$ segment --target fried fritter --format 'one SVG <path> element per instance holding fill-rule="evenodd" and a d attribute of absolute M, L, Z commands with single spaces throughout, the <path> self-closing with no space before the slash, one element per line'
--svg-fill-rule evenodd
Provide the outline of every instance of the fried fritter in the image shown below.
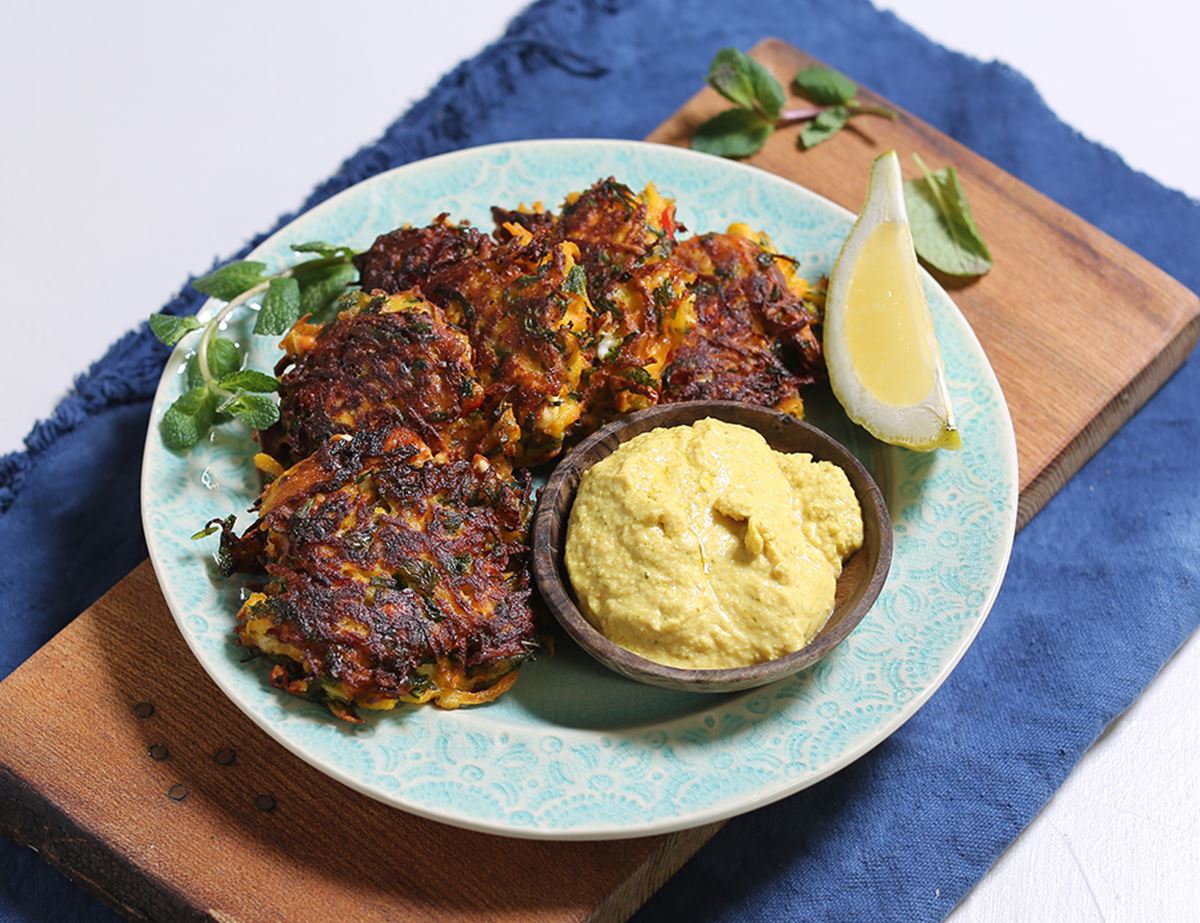
<path fill-rule="evenodd" d="M 444 311 L 446 318 L 466 331 L 472 345 L 476 374 L 486 393 L 485 410 L 492 423 L 485 449 L 500 452 L 517 464 L 532 465 L 558 455 L 566 434 L 581 415 L 581 376 L 591 362 L 586 347 L 592 309 L 587 295 L 585 274 L 577 267 L 578 249 L 572 244 L 547 237 L 535 238 L 518 224 L 497 243 L 441 218 L 426 229 L 403 229 L 379 237 L 369 251 L 356 258 L 364 287 L 395 291 L 397 286 L 419 286 L 422 293 Z M 527 214 L 530 225 L 538 221 Z"/>
<path fill-rule="evenodd" d="M 660 377 L 670 354 L 695 322 L 694 299 L 690 290 L 695 274 L 671 259 L 677 228 L 672 200 L 663 198 L 651 183 L 640 195 L 611 177 L 569 198 L 558 217 L 539 212 L 493 210 L 497 239 L 504 241 L 523 230 L 529 237 L 527 248 L 537 252 L 564 241 L 578 247 L 592 309 L 588 343 L 596 356 L 591 368 L 584 371 L 582 432 L 588 432 L 617 415 L 656 404 Z"/>
<path fill-rule="evenodd" d="M 334 436 L 316 452 L 282 474 L 263 491 L 259 519 L 240 540 L 227 531 L 222 548 L 229 562 L 257 561 L 270 577 L 264 589 L 250 596 L 237 616 L 239 642 L 278 658 L 271 682 L 291 693 L 322 699 L 340 716 L 354 721 L 353 706 L 388 710 L 400 702 L 430 702 L 449 708 L 492 700 L 512 684 L 515 668 L 536 649 L 534 614 L 529 603 L 526 535 L 531 508 L 529 479 L 505 478 L 479 455 L 472 460 L 438 462 L 415 433 L 397 429 L 386 435 Z"/>
<path fill-rule="evenodd" d="M 405 227 L 380 235 L 368 250 L 354 257 L 353 262 L 359 271 L 361 288 L 365 291 L 379 290 L 389 293 L 397 293 L 419 285 L 425 288 L 430 275 L 470 257 L 479 256 L 486 257 L 492 248 L 492 240 L 475 228 L 450 223 L 447 214 L 443 212 L 426 228 Z"/>
<path fill-rule="evenodd" d="M 672 258 L 694 272 L 697 322 L 671 356 L 663 378 L 662 401 L 667 402 L 710 399 L 737 400 L 773 407 L 800 416 L 803 408 L 799 388 L 825 377 L 820 342 L 812 328 L 817 320 L 816 309 L 808 299 L 807 283 L 795 273 L 793 262 L 775 252 L 768 238 L 742 225 L 733 225 L 726 234 L 707 234 L 684 241 L 675 248 Z"/>
<path fill-rule="evenodd" d="M 344 297 L 338 317 L 327 325 L 299 324 L 284 342 L 286 354 L 276 369 L 281 384 L 280 422 L 261 436 L 265 451 L 287 464 L 311 454 L 337 433 L 386 432 L 399 425 L 415 431 L 441 458 L 471 458 L 488 428 L 479 410 L 485 398 L 474 369 L 471 344 L 463 331 L 448 324 L 441 310 L 412 290 L 391 296 L 356 293 Z"/>
<path fill-rule="evenodd" d="M 674 204 L 651 185 L 638 194 L 610 177 L 569 198 L 557 215 L 536 207 L 493 211 L 496 228 L 490 237 L 441 215 L 430 225 L 386 233 L 355 259 L 364 293 L 346 297 L 336 320 L 321 326 L 302 319 L 285 340 L 280 423 L 260 435 L 265 452 L 255 463 L 277 478 L 262 493 L 259 521 L 239 539 L 224 523 L 223 555 L 231 570 L 266 570 L 269 581 L 242 606 L 237 630 L 242 643 L 278 658 L 271 681 L 293 693 L 322 698 L 340 715 L 353 720 L 353 707 L 389 708 L 402 701 L 455 706 L 493 699 L 512 684 L 515 667 L 536 648 L 527 561 L 528 479 L 513 478 L 512 469 L 551 460 L 569 442 L 623 413 L 663 401 L 732 398 L 801 414 L 800 387 L 823 377 L 818 303 L 791 261 L 743 225 L 679 242 Z"/>

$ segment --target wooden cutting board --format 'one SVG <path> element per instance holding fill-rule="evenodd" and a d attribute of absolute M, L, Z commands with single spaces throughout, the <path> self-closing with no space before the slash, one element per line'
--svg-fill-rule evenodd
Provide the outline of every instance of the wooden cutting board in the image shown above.
<path fill-rule="evenodd" d="M 148 563 L 144 563 L 0 685 L 0 831 L 27 845 L 121 912 L 138 919 L 287 920 L 305 916 L 333 920 L 617 920 L 626 918 L 718 829 L 719 824 L 661 837 L 609 843 L 552 843 L 514 840 L 461 831 L 383 807 L 315 771 L 270 740 L 224 698 L 190 655 L 167 610 Z M 869 163 L 882 150 L 917 151 L 932 165 L 955 164 L 996 262 L 989 276 L 953 291 L 994 365 L 1012 410 L 1020 461 L 1020 524 L 1024 523 L 1183 361 L 1198 337 L 1200 303 L 1188 289 L 1102 233 L 909 114 L 894 122 L 866 119 L 810 153 L 795 149 L 797 129 L 778 132 L 752 163 L 801 183 L 855 211 L 862 202 Z M 705 89 L 651 135 L 651 140 L 684 145 L 694 127 L 725 104 Z M 784 82 L 813 59 L 774 39 L 753 50 Z"/>

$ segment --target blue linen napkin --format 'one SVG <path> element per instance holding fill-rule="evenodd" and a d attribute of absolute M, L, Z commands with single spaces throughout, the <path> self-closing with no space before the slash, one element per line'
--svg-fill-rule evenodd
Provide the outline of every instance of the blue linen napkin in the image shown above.
<path fill-rule="evenodd" d="M 1129 704 L 1200 620 L 1200 471 L 1193 458 L 1200 441 L 1200 361 L 1193 359 L 1018 537 L 1005 586 L 976 643 L 942 690 L 900 731 L 850 768 L 801 794 L 731 823 L 639 912 L 637 920 L 936 919 L 947 913 L 1041 807 L 1103 728 Z M 542 0 L 516 19 L 502 39 L 446 76 L 433 91 L 309 196 L 301 210 L 380 170 L 462 146 L 520 138 L 564 136 L 643 137 L 698 88 L 711 53 L 725 44 L 747 48 L 766 35 L 779 35 L 844 70 L 1038 188 L 1200 291 L 1200 205 L 1134 171 L 1054 118 L 1027 80 L 1000 63 L 983 63 L 942 48 L 863 0 L 762 0 L 731 17 L 725 2 Z M 136 504 L 140 449 L 153 388 L 167 353 L 143 328 L 127 334 L 77 380 L 74 392 L 27 437 L 27 451 L 0 458 L 0 677 L 8 673 L 145 556 Z M 0 921 L 100 920 L 112 915 L 26 851 L 0 840 Z M 175 314 L 195 311 L 201 299 L 186 290 L 166 307 Z M 548 95 L 569 104 L 545 106 Z"/>

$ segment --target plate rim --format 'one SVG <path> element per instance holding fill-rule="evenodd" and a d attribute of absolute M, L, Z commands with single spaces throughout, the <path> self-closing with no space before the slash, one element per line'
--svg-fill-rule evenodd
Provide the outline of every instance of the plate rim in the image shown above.
<path fill-rule="evenodd" d="M 564 829 L 515 826 L 506 822 L 481 821 L 412 804 L 366 784 L 349 773 L 296 745 L 240 697 L 221 675 L 209 669 L 198 643 L 184 625 L 185 614 L 165 588 L 164 575 L 170 573 L 149 521 L 150 460 L 159 433 L 154 409 L 161 406 L 166 390 L 178 381 L 170 372 L 188 349 L 177 343 L 164 366 L 152 401 L 143 450 L 139 489 L 140 516 L 149 557 L 164 600 L 193 657 L 226 698 L 287 752 L 351 789 L 389 807 L 447 825 L 493 835 L 547 841 L 595 841 L 629 839 L 672 833 L 730 819 L 780 800 L 821 782 L 873 750 L 912 718 L 942 685 L 965 656 L 990 614 L 1006 576 L 1015 535 L 1020 491 L 1017 449 L 1010 410 L 995 371 L 973 327 L 948 292 L 922 267 L 922 280 L 939 288 L 962 321 L 964 333 L 983 358 L 983 373 L 995 392 L 1003 445 L 1008 449 L 1004 463 L 1010 486 L 1001 525 L 1004 540 L 994 580 L 980 606 L 980 614 L 947 659 L 941 670 L 888 720 L 823 767 L 789 784 L 738 796 L 727 803 L 677 816 L 667 816 L 634 828 L 609 822 Z M 297 221 L 330 211 L 363 187 L 410 168 L 513 149 L 598 147 L 656 148 L 680 157 L 720 162 L 724 169 L 785 183 L 804 195 L 852 220 L 853 212 L 793 180 L 749 164 L 716 158 L 711 155 L 663 143 L 611 138 L 551 138 L 496 142 L 454 150 L 394 167 L 358 181 L 297 215 L 259 242 L 243 259 L 250 259 L 273 246 Z M 203 323 L 218 303 L 207 298 L 195 315 Z"/>

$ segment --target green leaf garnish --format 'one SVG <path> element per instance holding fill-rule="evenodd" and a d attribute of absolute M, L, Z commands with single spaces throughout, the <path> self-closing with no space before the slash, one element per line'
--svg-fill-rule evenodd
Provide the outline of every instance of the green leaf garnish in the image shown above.
<path fill-rule="evenodd" d="M 150 316 L 149 321 L 150 328 L 156 337 L 165 345 L 174 346 L 189 332 L 200 329 L 201 325 L 194 316 L 178 316 L 159 313 Z"/>
<path fill-rule="evenodd" d="M 357 251 L 349 247 L 330 244 L 323 241 L 312 241 L 299 244 L 292 244 L 290 248 L 296 253 L 315 253 L 327 259 L 349 260 L 357 255 Z"/>
<path fill-rule="evenodd" d="M 343 262 L 329 264 L 322 260 L 296 267 L 293 273 L 300 286 L 301 313 L 311 314 L 316 322 L 323 322 L 328 319 L 325 314 L 325 309 L 335 302 L 358 277 L 357 269 L 351 264 Z M 306 271 L 301 271 L 304 266 L 313 267 Z M 318 267 L 312 264 L 317 262 L 323 263 Z"/>
<path fill-rule="evenodd" d="M 736 48 L 723 48 L 716 53 L 710 65 L 706 80 L 716 91 L 739 107 L 758 112 L 772 122 L 778 117 L 783 107 L 785 96 L 783 89 L 778 80 L 761 64 Z"/>
<path fill-rule="evenodd" d="M 294 277 L 271 279 L 255 323 L 254 333 L 262 335 L 283 335 L 296 323 L 300 315 L 301 302 L 300 285 Z"/>
<path fill-rule="evenodd" d="M 149 320 L 153 332 L 164 342 L 174 346 L 188 332 L 203 328 L 198 349 L 186 365 L 185 379 L 190 390 L 169 407 L 160 425 L 163 442 L 172 449 L 183 450 L 195 445 L 214 426 L 237 419 L 260 431 L 271 426 L 280 419 L 278 405 L 265 395 L 279 390 L 279 380 L 263 371 L 242 368 L 243 354 L 232 340 L 215 335 L 227 317 L 259 291 L 265 290 L 253 333 L 278 336 L 291 328 L 306 310 L 322 322 L 322 313 L 337 314 L 337 299 L 357 283 L 357 271 L 350 260 L 358 253 L 349 247 L 317 241 L 293 245 L 293 251 L 317 255 L 292 267 L 267 275 L 264 262 L 237 260 L 192 282 L 197 291 L 228 302 L 203 324 L 191 317 L 156 315 Z M 199 357 L 203 350 L 207 363 L 202 369 Z"/>
<path fill-rule="evenodd" d="M 256 394 L 241 393 L 234 395 L 232 399 L 225 402 L 222 409 L 256 430 L 265 430 L 279 420 L 279 409 L 277 404 L 269 398 Z"/>
<path fill-rule="evenodd" d="M 194 280 L 192 284 L 195 289 L 214 298 L 224 301 L 230 301 L 262 282 L 266 268 L 265 264 L 257 261 L 239 260 L 230 263 Z"/>
<path fill-rule="evenodd" d="M 236 391 L 258 393 L 267 393 L 279 391 L 279 382 L 275 377 L 253 369 L 243 369 L 220 379 L 219 387 L 231 391 Z"/>
<path fill-rule="evenodd" d="M 793 79 L 792 84 L 794 91 L 814 102 L 825 105 L 845 105 L 855 98 L 858 90 L 857 84 L 839 72 L 831 68 L 820 66 L 811 66 L 798 72 Z"/>
<path fill-rule="evenodd" d="M 191 448 L 207 434 L 211 427 L 215 411 L 216 401 L 210 390 L 205 385 L 189 390 L 169 407 L 160 424 L 160 431 L 164 442 L 170 449 L 181 451 Z"/>
<path fill-rule="evenodd" d="M 229 375 L 238 370 L 242 363 L 242 356 L 235 343 L 224 337 L 214 337 L 208 344 L 207 354 L 210 374 L 213 379 L 219 379 Z M 189 359 L 187 365 L 187 383 L 189 387 L 197 387 L 205 383 L 205 378 L 199 368 L 199 358 L 198 353 Z"/>
<path fill-rule="evenodd" d="M 764 66 L 735 48 L 722 48 L 712 59 L 707 76 L 707 83 L 736 106 L 703 123 L 694 133 L 691 142 L 693 149 L 719 156 L 741 158 L 753 155 L 761 149 L 776 128 L 805 122 L 800 135 L 801 148 L 808 150 L 834 136 L 855 116 L 876 115 L 894 119 L 897 114 L 886 107 L 865 104 L 857 99 L 858 84 L 836 70 L 821 66 L 811 66 L 800 71 L 793 77 L 792 88 L 818 105 L 784 109 L 786 95 L 782 86 Z"/>
<path fill-rule="evenodd" d="M 993 264 L 990 253 L 975 224 L 970 206 L 954 168 L 949 166 L 931 172 L 920 156 L 914 153 L 914 159 L 922 171 L 924 177 L 905 181 L 905 199 L 916 252 L 925 263 L 948 275 L 966 277 L 979 276 L 989 271 Z"/>
<path fill-rule="evenodd" d="M 773 122 L 766 120 L 756 112 L 748 109 L 730 109 L 717 115 L 700 126 L 694 134 L 691 143 L 693 149 L 722 157 L 739 158 L 751 156 L 759 151 L 774 130 Z"/>
<path fill-rule="evenodd" d="M 847 107 L 839 105 L 826 108 L 802 128 L 799 137 L 800 143 L 805 150 L 809 150 L 837 134 L 846 124 L 850 117 L 850 111 Z"/>

